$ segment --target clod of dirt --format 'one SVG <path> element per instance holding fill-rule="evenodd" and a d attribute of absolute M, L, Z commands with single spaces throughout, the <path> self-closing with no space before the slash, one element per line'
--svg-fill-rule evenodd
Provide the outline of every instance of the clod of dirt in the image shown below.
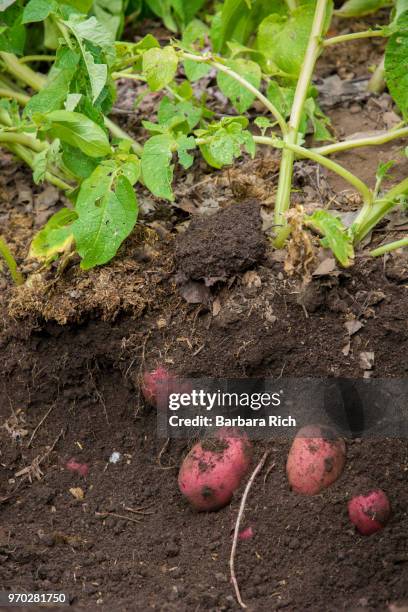
<path fill-rule="evenodd" d="M 187 278 L 195 280 L 204 280 L 209 287 L 217 281 L 224 281 L 233 275 L 246 270 L 258 263 L 264 257 L 266 246 L 266 239 L 262 231 L 262 225 L 259 202 L 252 200 L 233 205 L 207 218 L 202 218 L 192 221 L 186 232 L 178 237 L 177 242 L 175 256 L 179 274 Z"/>

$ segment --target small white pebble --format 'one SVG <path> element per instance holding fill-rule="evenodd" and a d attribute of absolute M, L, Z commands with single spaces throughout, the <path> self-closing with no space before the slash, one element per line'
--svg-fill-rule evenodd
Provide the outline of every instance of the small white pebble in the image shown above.
<path fill-rule="evenodd" d="M 115 464 L 119 462 L 121 458 L 121 454 L 120 453 L 115 451 L 115 452 L 112 453 L 110 457 L 109 462 Z"/>

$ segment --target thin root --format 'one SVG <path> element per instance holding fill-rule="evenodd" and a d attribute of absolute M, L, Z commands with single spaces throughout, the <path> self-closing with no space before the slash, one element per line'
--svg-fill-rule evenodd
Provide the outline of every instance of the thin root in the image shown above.
<path fill-rule="evenodd" d="M 244 491 L 241 502 L 235 526 L 232 547 L 229 561 L 231 581 L 234 587 L 236 597 L 240 606 L 245 609 L 247 608 L 241 597 L 239 588 L 235 573 L 235 566 L 234 568 L 236 550 L 237 546 L 240 527 L 241 522 L 245 507 L 247 496 L 256 477 L 263 467 L 265 463 L 270 451 L 266 451 L 257 465 L 249 479 Z"/>

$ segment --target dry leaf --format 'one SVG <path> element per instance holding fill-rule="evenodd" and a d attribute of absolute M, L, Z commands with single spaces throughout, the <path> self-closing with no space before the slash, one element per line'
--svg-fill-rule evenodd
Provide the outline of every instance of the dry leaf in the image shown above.
<path fill-rule="evenodd" d="M 336 270 L 337 266 L 336 267 L 336 262 L 334 258 L 326 258 L 320 263 L 316 269 L 312 274 L 314 276 L 322 276 L 327 275 L 331 273 Z"/>
<path fill-rule="evenodd" d="M 365 370 L 370 370 L 373 368 L 374 364 L 374 359 L 375 355 L 374 352 L 370 351 L 362 351 L 359 356 L 360 360 L 360 367 Z"/>
<path fill-rule="evenodd" d="M 355 319 L 347 321 L 346 321 L 345 325 L 344 325 L 349 335 L 351 336 L 358 332 L 364 325 L 359 321 Z"/>
<path fill-rule="evenodd" d="M 70 488 L 69 491 L 75 499 L 79 500 L 83 500 L 84 498 L 84 491 L 79 487 L 73 487 L 75 488 Z"/>

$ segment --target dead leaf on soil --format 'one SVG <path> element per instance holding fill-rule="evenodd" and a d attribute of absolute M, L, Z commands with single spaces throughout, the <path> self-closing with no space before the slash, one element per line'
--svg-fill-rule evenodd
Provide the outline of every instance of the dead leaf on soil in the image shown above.
<path fill-rule="evenodd" d="M 335 271 L 338 275 L 341 272 L 337 268 L 336 262 L 334 258 L 329 257 L 323 260 L 314 271 L 312 274 L 314 276 L 323 276 L 331 274 Z"/>
<path fill-rule="evenodd" d="M 364 326 L 362 322 L 356 319 L 352 320 L 346 321 L 344 325 L 350 337 L 356 333 Z"/>
<path fill-rule="evenodd" d="M 212 305 L 212 313 L 213 317 L 215 317 L 220 313 L 222 306 L 221 308 L 221 303 L 218 297 L 216 297 Z"/>
<path fill-rule="evenodd" d="M 182 297 L 190 304 L 207 304 L 209 300 L 210 296 L 210 292 L 208 288 L 205 284 L 195 281 L 188 281 L 183 285 L 179 287 L 179 291 Z"/>
<path fill-rule="evenodd" d="M 74 498 L 78 500 L 83 500 L 84 498 L 84 492 L 82 488 L 78 487 L 72 487 L 74 488 L 70 488 L 69 491 Z"/>
<path fill-rule="evenodd" d="M 364 370 L 370 370 L 373 368 L 375 355 L 373 351 L 364 351 L 360 353 L 359 358 L 360 367 Z"/>

